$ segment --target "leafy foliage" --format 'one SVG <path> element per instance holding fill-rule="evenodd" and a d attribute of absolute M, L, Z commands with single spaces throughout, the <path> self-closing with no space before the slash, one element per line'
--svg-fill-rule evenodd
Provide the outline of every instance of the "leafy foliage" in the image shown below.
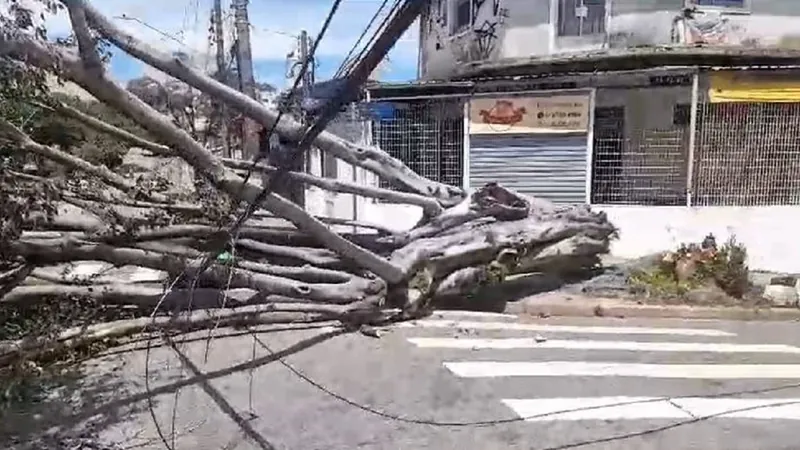
<path fill-rule="evenodd" d="M 698 288 L 709 286 L 716 287 L 732 298 L 741 300 L 750 290 L 749 272 L 746 247 L 732 236 L 722 245 L 717 248 L 715 236 L 709 234 L 701 244 L 681 244 L 677 250 L 668 253 L 652 268 L 633 272 L 628 280 L 635 292 L 642 292 L 654 297 L 681 297 Z"/>
<path fill-rule="evenodd" d="M 30 135 L 38 142 L 49 145 L 57 145 L 62 149 L 94 164 L 101 164 L 113 169 L 120 165 L 125 154 L 129 150 L 129 145 L 104 133 L 95 130 L 73 119 L 48 111 L 41 111 Z M 132 120 L 106 105 L 100 102 L 82 100 L 76 97 L 54 92 L 52 99 L 131 133 L 147 138 L 147 133 Z"/>
<path fill-rule="evenodd" d="M 726 243 L 722 245 L 710 260 L 698 267 L 697 278 L 711 280 L 727 294 L 738 299 L 742 298 L 750 289 L 749 270 L 747 263 L 747 248 L 732 235 Z"/>

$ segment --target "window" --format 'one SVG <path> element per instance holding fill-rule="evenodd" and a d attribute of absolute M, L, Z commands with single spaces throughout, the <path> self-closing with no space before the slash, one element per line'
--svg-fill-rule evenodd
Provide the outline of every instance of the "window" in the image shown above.
<path fill-rule="evenodd" d="M 558 0 L 558 36 L 581 36 L 605 33 L 606 15 L 606 0 Z"/>
<path fill-rule="evenodd" d="M 372 139 L 377 146 L 404 163 L 416 173 L 431 180 L 455 186 L 463 186 L 464 159 L 464 107 L 462 99 L 432 100 L 399 100 L 391 105 L 392 112 L 384 111 L 381 117 L 375 119 L 372 124 Z M 393 188 L 381 178 L 380 187 Z"/>
<path fill-rule="evenodd" d="M 665 206 L 685 205 L 687 200 L 686 189 L 686 156 L 688 149 L 688 133 L 685 127 L 649 128 L 632 122 L 626 123 L 626 110 L 622 107 L 596 107 L 595 111 L 592 155 L 591 204 L 615 204 Z M 681 106 L 675 112 L 680 116 Z"/>
<path fill-rule="evenodd" d="M 455 0 L 454 13 L 452 28 L 451 31 L 453 35 L 469 29 L 472 23 L 472 9 L 471 0 Z"/>

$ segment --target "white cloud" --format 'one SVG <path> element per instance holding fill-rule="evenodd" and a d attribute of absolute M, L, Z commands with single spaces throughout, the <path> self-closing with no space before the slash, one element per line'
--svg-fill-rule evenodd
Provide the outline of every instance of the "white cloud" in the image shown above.
<path fill-rule="evenodd" d="M 202 67 L 208 64 L 214 51 L 209 42 L 210 12 L 211 2 L 198 0 L 166 0 L 156 1 L 128 0 L 90 0 L 92 4 L 126 30 L 165 51 L 183 51 L 198 56 Z M 330 0 L 259 0 L 250 2 L 251 39 L 254 59 L 284 61 L 288 52 L 292 50 L 297 40 L 293 37 L 302 29 L 306 29 L 311 36 L 316 36 L 330 8 Z M 381 0 L 343 0 L 339 9 L 317 51 L 318 56 L 338 57 L 343 58 L 349 51 L 380 5 Z M 388 71 L 395 65 L 416 65 L 418 28 L 414 26 L 398 42 L 390 55 Z M 48 19 L 48 29 L 52 35 L 69 33 L 69 25 L 65 15 Z M 229 0 L 224 0 L 225 15 L 226 43 L 230 45 L 233 29 L 233 18 L 229 8 Z M 362 45 L 371 37 L 372 33 L 367 33 Z M 381 22 L 384 13 L 373 26 Z"/>

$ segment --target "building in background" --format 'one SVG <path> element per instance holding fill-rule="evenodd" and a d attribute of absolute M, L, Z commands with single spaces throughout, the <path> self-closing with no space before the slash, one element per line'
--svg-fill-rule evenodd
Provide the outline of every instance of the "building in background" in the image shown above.
<path fill-rule="evenodd" d="M 638 256 L 670 248 L 687 241 L 699 241 L 711 231 L 721 240 L 733 234 L 748 246 L 753 268 L 800 272 L 800 243 L 790 238 L 789 229 L 800 217 L 800 52 L 800 1 L 784 0 L 433 0 L 420 20 L 420 81 L 406 84 L 382 84 L 369 87 L 373 141 L 423 175 L 452 184 L 475 187 L 491 180 L 560 203 L 587 203 L 607 212 L 622 234 L 612 251 L 621 256 Z"/>

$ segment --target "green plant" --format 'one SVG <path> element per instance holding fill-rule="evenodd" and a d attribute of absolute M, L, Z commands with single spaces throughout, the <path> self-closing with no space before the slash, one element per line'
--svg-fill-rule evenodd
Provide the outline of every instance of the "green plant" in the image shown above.
<path fill-rule="evenodd" d="M 663 266 L 659 265 L 658 267 L 650 270 L 641 270 L 633 271 L 629 276 L 628 281 L 632 292 L 637 294 L 644 293 L 651 297 L 666 298 L 679 297 L 684 295 L 698 286 L 692 281 L 677 281 L 671 270 L 667 270 Z"/>
<path fill-rule="evenodd" d="M 680 245 L 675 251 L 667 253 L 651 268 L 633 271 L 627 279 L 633 293 L 643 293 L 655 297 L 682 297 L 692 290 L 711 284 L 732 298 L 741 299 L 749 290 L 750 286 L 746 247 L 732 236 L 721 246 L 717 247 L 714 235 L 708 235 L 701 245 L 693 243 Z"/>
<path fill-rule="evenodd" d="M 714 255 L 712 259 L 699 266 L 696 275 L 702 280 L 713 280 L 716 285 L 726 293 L 735 298 L 742 298 L 748 291 L 750 287 L 749 274 L 749 269 L 747 265 L 747 250 L 744 245 L 736 240 L 735 236 L 731 236 L 718 250 Z"/>

